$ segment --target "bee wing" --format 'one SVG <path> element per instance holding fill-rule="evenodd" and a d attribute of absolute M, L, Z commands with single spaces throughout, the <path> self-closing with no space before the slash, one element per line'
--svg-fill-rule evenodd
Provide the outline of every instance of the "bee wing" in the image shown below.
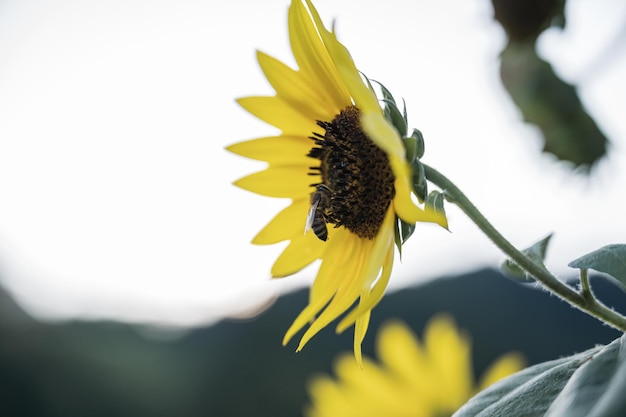
<path fill-rule="evenodd" d="M 308 231 L 312 229 L 312 227 L 314 220 L 316 211 L 319 204 L 320 200 L 319 198 L 314 198 L 314 200 L 311 205 L 308 212 L 304 229 L 304 233 L 305 235 Z"/>

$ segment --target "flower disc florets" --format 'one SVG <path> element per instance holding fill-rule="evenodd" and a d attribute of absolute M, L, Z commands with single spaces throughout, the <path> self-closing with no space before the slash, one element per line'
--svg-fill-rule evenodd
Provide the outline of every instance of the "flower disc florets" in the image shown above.
<path fill-rule="evenodd" d="M 324 134 L 315 134 L 311 137 L 317 146 L 311 149 L 309 156 L 320 160 L 320 165 L 311 167 L 311 175 L 321 175 L 321 182 L 312 184 L 317 190 L 321 185 L 329 193 L 329 198 L 322 200 L 326 203 L 320 208 L 325 221 L 337 227 L 344 226 L 359 237 L 373 239 L 382 225 L 385 215 L 394 196 L 394 176 L 386 153 L 373 143 L 362 130 L 360 126 L 360 111 L 354 106 L 350 106 L 345 109 L 330 122 L 318 121 L 318 125 L 325 130 Z"/>

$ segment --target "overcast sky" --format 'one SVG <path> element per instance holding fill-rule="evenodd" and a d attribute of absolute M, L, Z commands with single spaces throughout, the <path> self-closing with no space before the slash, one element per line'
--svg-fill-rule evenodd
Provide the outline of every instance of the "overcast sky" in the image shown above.
<path fill-rule="evenodd" d="M 30 313 L 47 320 L 79 317 L 190 324 L 200 323 L 252 307 L 281 292 L 309 284 L 315 269 L 278 281 L 269 280 L 269 269 L 284 245 L 254 247 L 248 242 L 286 202 L 258 196 L 233 187 L 230 182 L 264 166 L 223 151 L 227 144 L 276 132 L 246 113 L 233 102 L 236 97 L 272 93 L 254 60 L 257 48 L 291 64 L 286 22 L 288 0 L 223 2 L 180 0 L 86 1 L 82 0 L 28 1 L 4 0 L 0 10 L 0 281 Z M 491 2 L 484 0 L 438 2 L 405 0 L 374 1 L 322 0 L 315 2 L 325 22 L 335 21 L 339 38 L 348 46 L 359 68 L 371 78 L 379 80 L 407 102 L 411 127 L 420 127 L 426 138 L 425 161 L 453 179 L 511 241 L 523 247 L 554 231 L 547 265 L 562 275 L 574 273 L 565 266 L 569 260 L 605 244 L 626 241 L 624 185 L 626 181 L 626 123 L 623 117 L 626 93 L 626 44 L 616 43 L 604 54 L 626 22 L 626 3 L 616 0 L 569 0 L 567 31 L 549 31 L 541 40 L 540 51 L 566 80 L 579 84 L 583 101 L 613 144 L 611 156 L 588 178 L 575 174 L 540 153 L 536 129 L 523 124 L 498 81 L 497 56 L 506 39 L 492 19 Z M 498 264 L 503 257 L 459 211 L 449 206 L 450 234 L 431 225 L 419 226 L 392 275 L 392 289 L 413 283 L 416 276 L 423 280 Z"/>

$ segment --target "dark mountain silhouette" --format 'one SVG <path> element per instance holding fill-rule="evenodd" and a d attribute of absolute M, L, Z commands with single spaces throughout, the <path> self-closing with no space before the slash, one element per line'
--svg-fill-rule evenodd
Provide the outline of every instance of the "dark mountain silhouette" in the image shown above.
<path fill-rule="evenodd" d="M 330 371 L 337 353 L 351 349 L 352 332 L 337 336 L 332 328 L 326 329 L 312 340 L 301 353 L 294 353 L 296 341 L 285 347 L 280 346 L 284 332 L 307 301 L 307 291 L 299 291 L 282 297 L 269 309 L 254 320 L 242 321 L 224 320 L 210 327 L 193 329 L 180 337 L 171 339 L 145 337 L 147 333 L 127 324 L 110 322 L 72 322 L 61 324 L 40 323 L 30 318 L 4 293 L 0 293 L 0 416 L 57 416 L 61 417 L 108 416 L 298 416 L 307 400 L 306 381 L 316 373 Z M 607 343 L 620 335 L 616 332 L 535 287 L 511 282 L 493 270 L 484 270 L 463 276 L 444 278 L 422 285 L 388 294 L 374 311 L 371 328 L 364 344 L 364 353 L 372 357 L 375 334 L 380 324 L 390 318 L 401 318 L 420 334 L 426 321 L 434 314 L 445 311 L 453 314 L 459 326 L 471 334 L 477 376 L 498 355 L 511 350 L 523 351 L 530 364 L 581 351 L 599 343 Z M 606 303 L 626 312 L 626 295 L 604 279 L 593 279 L 594 289 Z"/>

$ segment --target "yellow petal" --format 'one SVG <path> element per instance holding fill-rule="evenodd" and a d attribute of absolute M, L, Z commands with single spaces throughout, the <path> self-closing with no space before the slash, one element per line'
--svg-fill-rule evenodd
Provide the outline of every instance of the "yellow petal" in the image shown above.
<path fill-rule="evenodd" d="M 324 243 L 312 234 L 298 236 L 292 239 L 290 243 L 276 260 L 271 270 L 272 277 L 277 278 L 283 277 L 294 274 L 314 261 L 322 256 L 325 250 Z"/>
<path fill-rule="evenodd" d="M 268 137 L 255 139 L 241 142 L 230 145 L 226 149 L 231 152 L 244 157 L 256 160 L 265 161 L 271 164 L 286 165 L 296 165 L 309 166 L 314 165 L 315 160 L 306 156 L 314 144 L 312 140 L 308 138 L 299 136 L 280 136 L 278 137 Z"/>
<path fill-rule="evenodd" d="M 290 6 L 288 23 L 291 45 L 294 57 L 301 71 L 307 75 L 315 84 L 320 87 L 328 98 L 325 104 L 334 108 L 334 114 L 338 114 L 340 110 L 353 103 L 345 85 L 342 81 L 329 54 L 318 32 L 323 28 L 321 21 L 312 22 L 309 10 L 315 17 L 317 13 L 311 3 L 308 3 L 309 11 L 301 1 L 293 1 Z"/>
<path fill-rule="evenodd" d="M 471 363 L 470 345 L 468 340 L 457 332 L 454 322 L 447 316 L 438 316 L 431 320 L 426 329 L 424 341 L 428 355 L 435 369 L 440 386 L 446 386 L 446 392 L 439 393 L 439 402 L 449 409 L 454 410 L 461 406 L 471 395 L 474 378 Z"/>
<path fill-rule="evenodd" d="M 412 187 L 407 177 L 401 176 L 396 176 L 394 187 L 396 193 L 393 200 L 394 210 L 399 217 L 406 222 L 412 224 L 418 222 L 430 222 L 435 223 L 447 229 L 448 225 L 446 216 L 429 208 L 421 209 L 413 202 L 411 195 Z"/>
<path fill-rule="evenodd" d="M 336 319 L 353 305 L 361 293 L 363 286 L 363 280 L 367 278 L 363 276 L 364 269 L 371 252 L 372 242 L 368 239 L 357 238 L 358 246 L 354 258 L 349 261 L 350 267 L 349 274 L 335 274 L 337 282 L 337 290 L 329 304 L 324 309 L 321 313 L 311 324 L 302 337 L 297 350 L 301 350 L 308 341 L 323 328 Z"/>
<path fill-rule="evenodd" d="M 263 121 L 280 129 L 287 135 L 306 135 L 319 129 L 314 120 L 306 116 L 307 110 L 305 107 L 294 107 L 289 103 L 276 96 L 259 96 L 254 97 L 247 97 L 236 100 L 242 107 L 255 116 Z"/>
<path fill-rule="evenodd" d="M 362 113 L 362 119 L 363 129 L 376 144 L 387 153 L 395 177 L 396 177 L 394 185 L 396 192 L 394 199 L 394 208 L 399 217 L 406 222 L 412 224 L 418 221 L 423 222 L 433 222 L 447 228 L 447 221 L 446 216 L 429 209 L 424 210 L 418 207 L 413 201 L 411 196 L 413 192 L 411 168 L 405 158 L 405 151 L 400 138 L 396 130 L 386 120 L 383 116 L 375 113 Z"/>
<path fill-rule="evenodd" d="M 337 277 L 348 276 L 355 273 L 355 266 L 352 261 L 356 255 L 359 247 L 359 241 L 352 233 L 343 228 L 334 229 L 336 228 L 329 227 L 329 237 L 327 243 L 327 250 L 317 275 L 311 287 L 310 294 L 310 303 L 316 303 L 322 298 L 325 305 L 335 293 L 341 282 Z"/>
<path fill-rule="evenodd" d="M 380 112 L 367 111 L 361 110 L 361 118 L 362 128 L 371 140 L 380 148 L 385 151 L 391 160 L 395 158 L 399 162 L 406 162 L 405 158 L 406 152 L 399 135 L 397 131 L 384 117 Z M 400 173 L 396 173 L 398 176 Z"/>
<path fill-rule="evenodd" d="M 367 309 L 363 314 L 360 314 L 356 320 L 354 333 L 353 348 L 355 358 L 358 365 L 362 368 L 363 364 L 362 351 L 361 346 L 368 328 L 371 314 L 371 309 Z M 360 302 L 366 302 L 369 295 L 366 291 L 361 297 Z"/>
<path fill-rule="evenodd" d="M 360 240 L 344 229 L 330 229 L 329 238 L 322 262 L 316 278 L 312 286 L 309 305 L 298 315 L 286 333 L 283 341 L 284 345 L 299 331 L 313 320 L 335 295 L 339 287 L 344 285 L 345 278 L 356 275 L 360 266 L 355 259 L 360 251 Z M 304 345 L 300 343 L 299 350 Z"/>
<path fill-rule="evenodd" d="M 303 166 L 280 166 L 276 167 L 271 167 L 263 171 L 251 174 L 236 181 L 233 184 L 241 188 L 266 196 L 284 198 L 303 199 L 308 197 L 312 191 L 311 185 L 312 181 L 311 176 L 307 175 L 307 169 Z"/>
<path fill-rule="evenodd" d="M 347 48 L 337 40 L 335 34 L 327 30 L 324 26 L 318 13 L 312 4 L 310 0 L 307 0 L 307 5 L 311 11 L 311 15 L 317 27 L 329 54 L 338 74 L 341 79 L 341 83 L 346 86 L 352 97 L 356 106 L 363 112 L 373 112 L 383 114 L 376 97 L 362 79 Z"/>
<path fill-rule="evenodd" d="M 407 325 L 397 320 L 393 320 L 386 323 L 379 332 L 377 339 L 377 349 L 378 355 L 383 364 L 395 373 L 401 375 L 414 384 L 420 381 L 427 385 L 430 385 L 428 374 L 428 369 L 425 354 L 422 347 L 413 332 Z M 416 395 L 423 391 L 419 390 Z"/>
<path fill-rule="evenodd" d="M 374 308 L 382 298 L 389 282 L 391 274 L 393 262 L 393 246 L 389 246 L 388 253 L 385 262 L 383 265 L 381 274 L 371 291 L 367 291 L 367 297 L 361 297 L 358 307 L 354 309 L 341 320 L 337 326 L 337 333 L 341 333 L 358 320 L 359 317 Z"/>
<path fill-rule="evenodd" d="M 399 401 L 398 388 L 402 388 L 396 382 L 394 376 L 389 374 L 385 369 L 381 368 L 371 361 L 364 357 L 363 366 L 359 366 L 350 356 L 346 355 L 340 358 L 335 367 L 337 378 L 342 382 L 342 401 L 348 405 L 346 413 L 339 413 L 332 410 L 324 415 L 320 414 L 320 417 L 326 416 L 359 417 L 368 416 L 372 417 L 389 416 L 403 416 L 420 417 L 427 415 L 419 411 L 421 404 L 421 398 L 410 396 L 403 401 Z"/>
<path fill-rule="evenodd" d="M 323 376 L 316 376 L 308 385 L 308 389 L 312 402 L 312 406 L 305 408 L 304 413 L 304 417 L 323 417 L 334 413 L 338 415 L 350 415 L 342 413 L 349 412 L 349 406 L 345 400 L 341 387 L 330 378 Z"/>
<path fill-rule="evenodd" d="M 256 235 L 252 241 L 255 244 L 272 244 L 286 240 L 290 240 L 303 234 L 303 227 L 310 204 L 308 198 L 294 200 L 292 204 L 287 207 L 280 212 Z"/>
<path fill-rule="evenodd" d="M 394 250 L 394 226 L 395 214 L 389 209 L 384 220 L 384 221 L 372 247 L 362 279 L 362 290 L 368 292 L 368 296 L 366 300 L 361 299 L 358 307 L 354 309 L 340 321 L 337 327 L 337 332 L 341 333 L 348 327 L 357 320 L 359 316 L 372 309 L 382 298 L 389 281 L 393 264 Z"/>
<path fill-rule="evenodd" d="M 311 120 L 332 120 L 337 113 L 335 109 L 325 104 L 325 98 L 319 85 L 309 79 L 304 73 L 293 70 L 286 65 L 272 57 L 261 52 L 257 52 L 257 59 L 267 79 L 275 90 L 277 95 L 283 100 L 295 107 L 303 110 L 306 116 Z"/>
<path fill-rule="evenodd" d="M 372 244 L 367 255 L 363 277 L 361 284 L 361 290 L 371 290 L 373 284 L 386 260 L 390 255 L 389 249 L 393 249 L 394 237 L 394 225 L 395 213 L 391 210 L 387 210 L 386 214 L 377 236 L 371 240 Z"/>
<path fill-rule="evenodd" d="M 310 323 L 317 314 L 325 305 L 320 299 L 314 303 L 309 303 L 300 313 L 288 329 L 285 334 L 282 342 L 283 346 L 287 344 L 295 334 L 301 330 L 305 326 Z M 297 350 L 301 350 L 300 345 Z"/>

